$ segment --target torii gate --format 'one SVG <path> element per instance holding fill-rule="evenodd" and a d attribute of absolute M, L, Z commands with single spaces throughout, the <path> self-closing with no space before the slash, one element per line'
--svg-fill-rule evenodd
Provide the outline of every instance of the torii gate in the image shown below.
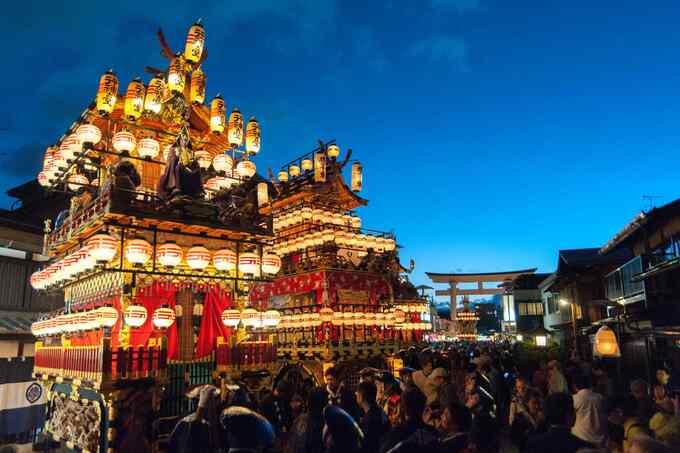
<path fill-rule="evenodd" d="M 512 287 L 512 283 L 521 275 L 534 273 L 537 269 L 532 268 L 521 270 L 500 272 L 478 273 L 438 273 L 426 272 L 426 275 L 431 279 L 433 283 L 445 283 L 449 285 L 449 289 L 445 290 L 435 290 L 435 296 L 450 296 L 451 306 L 451 320 L 456 320 L 457 316 L 457 296 L 489 295 L 504 294 Z M 477 283 L 477 288 L 469 289 L 458 288 L 458 283 Z M 497 284 L 493 287 L 484 287 L 485 282 L 493 282 Z"/>

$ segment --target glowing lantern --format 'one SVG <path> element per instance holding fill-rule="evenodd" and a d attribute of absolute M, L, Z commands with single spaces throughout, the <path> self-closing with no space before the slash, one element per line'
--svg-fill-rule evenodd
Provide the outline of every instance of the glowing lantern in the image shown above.
<path fill-rule="evenodd" d="M 291 177 L 297 177 L 299 176 L 301 172 L 300 167 L 294 164 L 289 167 L 288 172 L 289 173 Z"/>
<path fill-rule="evenodd" d="M 386 323 L 386 314 L 384 313 L 378 312 L 380 313 L 375 313 L 375 325 L 380 327 L 385 325 Z"/>
<path fill-rule="evenodd" d="M 160 148 L 160 144 L 155 139 L 151 138 L 144 138 L 139 141 L 137 145 L 137 153 L 140 158 L 152 158 L 159 154 Z"/>
<path fill-rule="evenodd" d="M 257 196 L 258 206 L 262 206 L 267 204 L 269 200 L 268 197 L 268 188 L 267 183 L 263 182 L 257 184 Z"/>
<path fill-rule="evenodd" d="M 44 280 L 44 275 L 39 271 L 33 273 L 30 278 L 30 283 L 33 288 L 37 290 L 37 289 L 41 289 L 43 280 Z"/>
<path fill-rule="evenodd" d="M 351 220 L 351 226 L 354 228 L 359 229 L 361 226 L 362 222 L 360 217 L 352 217 Z"/>
<path fill-rule="evenodd" d="M 278 174 L 278 178 L 280 182 L 287 182 L 289 178 L 288 172 L 284 170 L 280 170 Z"/>
<path fill-rule="evenodd" d="M 251 252 L 241 253 L 238 260 L 238 264 L 239 270 L 245 274 L 259 275 L 260 267 L 260 259 L 258 255 Z"/>
<path fill-rule="evenodd" d="M 40 185 L 44 187 L 46 187 L 50 185 L 49 179 L 47 175 L 44 171 L 42 171 L 38 173 L 37 180 Z"/>
<path fill-rule="evenodd" d="M 593 350 L 593 354 L 597 356 L 613 358 L 614 357 L 620 357 L 621 355 L 616 336 L 613 330 L 607 326 L 603 326 L 595 333 L 595 340 Z"/>
<path fill-rule="evenodd" d="M 128 120 L 135 121 L 142 115 L 144 105 L 145 89 L 144 85 L 139 77 L 138 77 L 133 80 L 129 84 L 126 92 L 124 106 L 124 113 Z"/>
<path fill-rule="evenodd" d="M 362 190 L 362 166 L 360 162 L 356 162 L 352 164 L 351 171 L 351 191 L 358 192 Z"/>
<path fill-rule="evenodd" d="M 173 93 L 179 94 L 183 93 L 186 81 L 182 63 L 181 58 L 177 56 L 174 57 L 168 69 L 168 79 L 167 86 L 169 90 Z"/>
<path fill-rule="evenodd" d="M 406 316 L 405 312 L 399 309 L 395 309 L 393 313 L 394 317 L 394 322 L 397 324 L 401 324 L 405 322 L 406 318 Z"/>
<path fill-rule="evenodd" d="M 110 305 L 106 305 L 96 309 L 97 322 L 100 328 L 112 328 L 116 323 L 118 319 L 118 311 Z"/>
<path fill-rule="evenodd" d="M 191 269 L 198 270 L 202 270 L 206 268 L 210 262 L 211 258 L 211 254 L 209 250 L 202 246 L 194 246 L 189 249 L 186 254 L 186 260 L 187 264 Z"/>
<path fill-rule="evenodd" d="M 222 313 L 221 318 L 224 325 L 228 327 L 235 327 L 239 324 L 241 315 L 239 310 L 235 309 L 225 309 Z"/>
<path fill-rule="evenodd" d="M 256 309 L 252 308 L 245 308 L 240 314 L 240 319 L 244 326 L 245 327 L 254 327 L 259 324 L 259 320 L 260 314 Z"/>
<path fill-rule="evenodd" d="M 157 247 L 156 256 L 158 261 L 162 266 L 169 267 L 173 267 L 178 265 L 181 263 L 183 256 L 183 252 L 180 246 L 173 242 L 167 242 L 162 244 Z"/>
<path fill-rule="evenodd" d="M 69 190 L 74 191 L 78 191 L 83 187 L 89 185 L 89 180 L 84 175 L 80 174 L 72 174 L 67 178 L 68 186 Z"/>
<path fill-rule="evenodd" d="M 101 139 L 102 135 L 100 129 L 96 125 L 92 124 L 81 124 L 76 130 L 76 134 L 79 140 L 82 144 L 90 147 L 96 145 Z"/>
<path fill-rule="evenodd" d="M 233 184 L 234 181 L 229 177 L 223 177 L 219 176 L 214 178 L 216 181 L 218 189 L 226 189 L 230 188 Z"/>
<path fill-rule="evenodd" d="M 336 311 L 337 312 L 333 312 L 331 323 L 335 326 L 342 326 L 344 317 L 342 312 Z"/>
<path fill-rule="evenodd" d="M 368 327 L 371 327 L 376 325 L 377 324 L 376 319 L 376 314 L 371 312 L 366 312 L 368 313 L 364 313 L 364 325 Z"/>
<path fill-rule="evenodd" d="M 328 157 L 331 158 L 336 158 L 340 155 L 340 151 L 339 147 L 335 144 L 332 144 L 327 147 L 326 152 Z"/>
<path fill-rule="evenodd" d="M 241 160 L 237 165 L 236 171 L 238 175 L 242 178 L 248 178 L 254 176 L 256 173 L 256 164 L 251 161 L 245 160 Z"/>
<path fill-rule="evenodd" d="M 355 325 L 355 316 L 353 312 L 344 312 L 343 315 L 343 321 L 342 325 L 346 327 L 351 327 Z"/>
<path fill-rule="evenodd" d="M 261 143 L 261 131 L 259 123 L 255 118 L 256 117 L 251 117 L 247 124 L 246 133 L 246 151 L 252 154 L 256 154 L 260 151 Z"/>
<path fill-rule="evenodd" d="M 68 161 L 72 161 L 75 157 L 75 156 L 79 154 L 82 149 L 82 147 L 77 135 L 75 134 L 71 134 L 65 137 L 60 146 L 59 150 L 61 151 L 63 158 Z"/>
<path fill-rule="evenodd" d="M 162 78 L 158 76 L 153 78 L 152 78 L 148 85 L 144 103 L 144 109 L 149 112 L 156 114 L 160 113 L 163 100 L 163 93 L 165 89 L 165 84 Z"/>
<path fill-rule="evenodd" d="M 152 321 L 155 327 L 159 329 L 166 329 L 170 327 L 175 321 L 175 311 L 165 305 L 163 305 L 156 309 L 153 314 Z"/>
<path fill-rule="evenodd" d="M 200 61 L 203 52 L 205 40 L 205 31 L 199 20 L 189 28 L 185 44 L 184 57 L 187 61 L 195 63 Z"/>
<path fill-rule="evenodd" d="M 317 152 L 314 156 L 314 182 L 326 182 L 326 155 L 322 152 Z"/>
<path fill-rule="evenodd" d="M 77 261 L 75 265 L 76 269 L 76 273 L 86 272 L 92 269 L 96 266 L 96 261 L 90 256 L 89 251 L 89 246 L 86 245 L 78 250 L 75 254 Z"/>
<path fill-rule="evenodd" d="M 302 170 L 306 171 L 310 171 L 313 167 L 313 163 L 311 159 L 303 159 L 301 162 L 301 166 Z"/>
<path fill-rule="evenodd" d="M 118 87 L 118 80 L 112 70 L 108 70 L 105 74 L 101 76 L 97 93 L 96 102 L 97 111 L 102 115 L 106 115 L 112 112 L 116 104 Z"/>
<path fill-rule="evenodd" d="M 136 304 L 131 304 L 125 309 L 124 316 L 124 320 L 126 324 L 130 327 L 135 328 L 141 327 L 146 322 L 148 314 L 147 310 L 144 306 Z"/>
<path fill-rule="evenodd" d="M 230 145 L 235 146 L 239 146 L 243 143 L 244 133 L 244 121 L 243 117 L 238 108 L 234 107 L 229 117 L 228 132 L 228 141 Z"/>
<path fill-rule="evenodd" d="M 208 151 L 202 150 L 198 150 L 194 152 L 195 157 L 199 165 L 202 169 L 206 169 L 210 167 L 212 161 L 212 157 L 210 153 Z"/>
<path fill-rule="evenodd" d="M 206 79 L 205 74 L 199 67 L 192 72 L 190 86 L 190 99 L 192 103 L 197 104 L 201 104 L 205 101 Z"/>
<path fill-rule="evenodd" d="M 274 310 L 268 310 L 263 313 L 262 319 L 264 327 L 276 327 L 280 323 L 281 319 L 281 315 L 278 311 Z"/>
<path fill-rule="evenodd" d="M 128 240 L 125 244 L 124 251 L 125 257 L 129 263 L 135 266 L 140 266 L 145 264 L 151 257 L 153 253 L 153 247 L 146 240 L 138 238 Z"/>
<path fill-rule="evenodd" d="M 230 175 L 232 174 L 233 164 L 233 160 L 229 155 L 225 154 L 218 154 L 213 157 L 212 162 L 213 167 L 216 171 L 220 172 L 224 172 Z"/>
<path fill-rule="evenodd" d="M 207 198 L 209 199 L 213 196 L 209 193 L 210 192 L 217 192 L 220 188 L 220 184 L 218 180 L 218 177 L 214 177 L 209 179 L 204 183 L 204 188 L 208 191 L 210 191 L 205 193 L 206 197 Z"/>
<path fill-rule="evenodd" d="M 51 173 L 54 175 L 60 170 L 66 167 L 66 160 L 62 152 L 59 148 L 53 148 Z"/>
<path fill-rule="evenodd" d="M 262 260 L 262 269 L 265 274 L 269 274 L 273 275 L 278 273 L 281 267 L 281 259 L 276 255 L 272 253 L 264 253 Z"/>
<path fill-rule="evenodd" d="M 320 319 L 323 322 L 330 322 L 333 320 L 334 310 L 328 307 L 324 307 L 319 311 Z"/>
<path fill-rule="evenodd" d="M 120 131 L 114 134 L 112 142 L 114 149 L 120 153 L 128 153 L 132 152 L 135 148 L 137 143 L 135 136 L 131 133 L 127 131 Z"/>
<path fill-rule="evenodd" d="M 224 101 L 219 94 L 211 101 L 210 110 L 210 131 L 216 134 L 220 134 L 224 132 L 225 126 L 225 118 L 226 110 Z"/>

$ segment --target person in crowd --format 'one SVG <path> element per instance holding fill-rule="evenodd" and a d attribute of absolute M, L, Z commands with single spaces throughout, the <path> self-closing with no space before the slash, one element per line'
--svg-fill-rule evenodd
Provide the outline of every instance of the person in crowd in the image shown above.
<path fill-rule="evenodd" d="M 498 453 L 500 450 L 500 430 L 498 424 L 494 418 L 487 414 L 483 414 L 473 418 L 472 422 L 467 446 L 464 453 Z"/>
<path fill-rule="evenodd" d="M 671 375 L 670 370 L 664 366 L 659 366 L 656 371 L 656 379 L 658 384 L 664 387 L 667 392 L 670 392 L 669 383 L 670 383 Z"/>
<path fill-rule="evenodd" d="M 322 436 L 323 426 L 323 411 L 328 402 L 328 392 L 322 387 L 316 387 L 310 391 L 308 402 L 308 411 L 301 414 L 296 418 L 292 426 L 287 444 L 285 449 L 286 453 L 323 453 L 324 447 Z"/>
<path fill-rule="evenodd" d="M 395 447 L 400 443 L 405 441 L 410 438 L 413 434 L 420 430 L 427 433 L 435 433 L 434 429 L 425 424 L 423 420 L 423 415 L 426 405 L 426 396 L 416 387 L 409 387 L 401 394 L 401 405 L 400 409 L 401 415 L 401 422 L 390 429 L 385 438 L 380 449 L 381 453 L 386 453 Z"/>
<path fill-rule="evenodd" d="M 339 406 L 346 412 L 352 416 L 355 420 L 359 418 L 359 409 L 350 390 L 345 387 L 344 383 L 340 381 L 338 371 L 333 365 L 325 371 L 324 375 L 326 382 L 326 390 L 329 396 L 328 401 L 329 404 Z"/>
<path fill-rule="evenodd" d="M 545 407 L 545 413 L 546 421 L 549 427 L 546 433 L 533 436 L 527 440 L 524 451 L 534 453 L 574 453 L 583 448 L 593 448 L 593 445 L 575 436 L 570 432 L 575 419 L 574 405 L 572 396 L 566 393 L 553 393 L 546 398 Z"/>
<path fill-rule="evenodd" d="M 648 421 L 654 414 L 654 404 L 650 395 L 648 382 L 642 379 L 635 379 L 630 384 L 630 393 L 637 403 L 637 414 L 640 420 L 640 422 L 646 425 Z"/>
<path fill-rule="evenodd" d="M 548 394 L 550 395 L 556 393 L 568 393 L 568 388 L 566 379 L 560 368 L 559 363 L 555 360 L 553 360 L 548 363 Z"/>
<path fill-rule="evenodd" d="M 453 402 L 459 402 L 458 393 L 458 389 L 454 383 L 446 382 L 438 388 L 437 395 L 437 401 L 442 408 Z"/>
<path fill-rule="evenodd" d="M 520 412 L 526 412 L 527 408 L 525 403 L 527 399 L 527 392 L 528 388 L 526 380 L 523 377 L 519 376 L 515 379 L 514 391 L 511 398 L 508 422 L 509 426 L 512 426 L 515 416 Z"/>
<path fill-rule="evenodd" d="M 391 373 L 384 373 L 381 377 L 384 391 L 382 400 L 379 403 L 383 410 L 387 415 L 389 423 L 393 426 L 399 422 L 399 410 L 401 394 L 402 391 L 399 383 Z"/>
<path fill-rule="evenodd" d="M 469 410 L 463 405 L 456 401 L 450 401 L 444 406 L 440 417 L 439 428 L 441 435 L 437 450 L 442 453 L 458 453 L 464 451 L 468 442 L 468 437 L 472 421 L 472 416 Z"/>
<path fill-rule="evenodd" d="M 517 446 L 520 451 L 524 450 L 527 439 L 535 435 L 545 433 L 547 429 L 543 407 L 542 397 L 539 391 L 534 389 L 528 389 L 525 393 L 523 404 L 523 409 L 517 412 L 510 427 L 510 436 L 513 443 Z"/>
<path fill-rule="evenodd" d="M 222 426 L 227 434 L 227 443 L 230 452 L 249 453 L 255 453 L 263 449 L 271 447 L 274 443 L 276 438 L 274 428 L 265 417 L 256 412 L 244 407 L 236 406 L 232 406 L 224 409 L 220 418 Z M 194 445 L 190 451 L 195 452 L 210 452 L 216 450 L 204 450 Z"/>
<path fill-rule="evenodd" d="M 432 355 L 428 353 L 422 353 L 420 357 L 421 369 L 415 371 L 412 375 L 413 382 L 421 391 L 427 398 L 433 390 L 433 383 L 430 377 L 430 375 L 434 369 Z"/>
<path fill-rule="evenodd" d="M 438 367 L 433 370 L 428 377 L 426 387 L 428 392 L 424 392 L 427 398 L 427 403 L 432 403 L 438 399 L 438 392 L 441 387 L 446 381 L 448 377 L 448 373 L 444 368 Z"/>
<path fill-rule="evenodd" d="M 408 367 L 403 367 L 398 370 L 399 374 L 400 382 L 400 387 L 402 391 L 411 386 L 415 386 L 413 379 L 413 374 L 416 370 L 412 368 Z"/>
<path fill-rule="evenodd" d="M 370 367 L 365 367 L 359 371 L 359 382 L 368 382 L 375 383 L 376 379 L 376 377 L 379 371 L 377 369 Z"/>
<path fill-rule="evenodd" d="M 545 395 L 547 393 L 548 383 L 547 385 L 548 379 L 547 362 L 543 359 L 535 370 L 532 377 L 532 386 L 540 391 Z"/>
<path fill-rule="evenodd" d="M 656 413 L 661 412 L 670 414 L 674 414 L 674 407 L 672 399 L 669 396 L 664 386 L 660 384 L 655 384 L 653 388 L 653 392 L 654 412 Z"/>
<path fill-rule="evenodd" d="M 609 420 L 614 423 L 619 424 L 623 430 L 623 451 L 628 452 L 630 448 L 632 438 L 640 434 L 648 434 L 647 429 L 647 420 L 640 416 L 639 401 L 633 396 L 628 396 L 621 401 L 618 408 L 615 407 L 613 411 L 610 411 Z"/>
<path fill-rule="evenodd" d="M 663 443 L 673 451 L 680 451 L 680 416 L 665 412 L 659 411 L 650 419 L 649 428 L 655 438 Z"/>
<path fill-rule="evenodd" d="M 595 446 L 599 447 L 604 446 L 606 441 L 607 427 L 605 420 L 605 413 L 604 400 L 602 396 L 592 390 L 592 383 L 590 375 L 577 374 L 572 377 L 573 383 L 572 385 L 574 393 L 573 399 L 576 418 L 571 432 L 577 437 Z"/>
<path fill-rule="evenodd" d="M 364 442 L 364 437 L 361 430 L 353 418 L 345 411 L 337 405 L 327 405 L 323 411 L 323 416 L 324 426 L 323 431 L 324 453 L 360 453 Z"/>
<path fill-rule="evenodd" d="M 291 423 L 304 413 L 305 409 L 305 402 L 303 398 L 300 394 L 296 392 L 292 396 L 289 404 L 290 408 L 289 410 Z"/>
<path fill-rule="evenodd" d="M 662 443 L 644 434 L 640 434 L 633 437 L 630 442 L 630 446 L 626 453 L 673 453 L 670 449 Z"/>
<path fill-rule="evenodd" d="M 278 442 L 284 441 L 290 428 L 292 421 L 290 402 L 290 387 L 286 381 L 281 380 L 276 384 L 272 393 L 262 401 L 260 408 L 263 416 L 274 426 Z"/>
<path fill-rule="evenodd" d="M 169 451 L 173 453 L 186 453 L 196 451 L 217 451 L 223 445 L 223 440 L 219 426 L 219 392 L 217 388 L 211 385 L 204 385 L 195 388 L 186 395 L 190 398 L 199 398 L 198 406 L 195 412 L 190 414 L 179 421 L 171 433 L 169 443 Z"/>
<path fill-rule="evenodd" d="M 594 380 L 594 390 L 605 398 L 605 399 L 614 396 L 614 384 L 612 379 L 611 379 L 601 363 L 595 363 L 592 368 L 592 372 Z"/>
<path fill-rule="evenodd" d="M 386 415 L 382 408 L 378 405 L 376 400 L 377 392 L 376 385 L 372 382 L 368 381 L 360 382 L 355 393 L 357 403 L 363 413 L 358 422 L 359 426 L 364 434 L 364 444 L 362 450 L 365 453 L 374 453 L 379 451 L 383 438 L 389 429 L 389 423 Z"/>

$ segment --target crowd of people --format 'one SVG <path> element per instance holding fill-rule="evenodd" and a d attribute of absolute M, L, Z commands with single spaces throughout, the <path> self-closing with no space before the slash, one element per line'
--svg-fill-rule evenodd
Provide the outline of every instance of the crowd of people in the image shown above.
<path fill-rule="evenodd" d="M 525 452 L 590 453 L 596 452 L 649 453 L 680 452 L 680 395 L 675 394 L 670 370 L 660 366 L 653 384 L 637 379 L 621 394 L 602 364 L 576 359 L 543 361 L 521 370 L 511 345 L 478 346 L 457 344 L 411 349 L 403 353 L 404 367 L 393 372 L 371 368 L 360 370 L 358 383 L 351 387 L 337 367 L 326 368 L 323 386 L 299 388 L 280 380 L 271 393 L 260 401 L 243 387 L 234 388 L 229 395 L 220 395 L 214 386 L 205 386 L 193 392 L 200 397 L 197 410 L 179 422 L 170 438 L 170 450 L 176 452 L 203 451 L 271 451 L 287 453 L 401 453 L 419 451 L 457 453 Z"/>

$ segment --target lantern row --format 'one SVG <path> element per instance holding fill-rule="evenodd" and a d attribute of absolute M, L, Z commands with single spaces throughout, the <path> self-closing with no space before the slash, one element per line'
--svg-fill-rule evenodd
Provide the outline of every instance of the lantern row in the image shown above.
<path fill-rule="evenodd" d="M 277 176 L 280 182 L 287 182 L 290 178 L 294 178 L 298 177 L 302 174 L 308 172 L 321 165 L 325 165 L 323 153 L 319 153 L 314 156 L 321 156 L 321 159 L 314 162 L 311 158 L 307 157 L 304 158 L 299 161 L 300 165 L 296 163 L 290 164 L 287 169 L 285 168 L 280 170 Z M 340 154 L 340 148 L 335 144 L 330 144 L 326 149 L 326 156 L 332 159 L 336 159 Z"/>
<path fill-rule="evenodd" d="M 364 234 L 358 234 L 350 232 L 338 230 L 327 229 L 302 235 L 277 244 L 271 249 L 277 254 L 282 256 L 286 254 L 299 252 L 311 247 L 315 247 L 333 243 L 340 247 L 357 249 L 363 252 L 371 250 L 381 253 L 394 250 L 396 246 L 394 239 Z"/>
<path fill-rule="evenodd" d="M 319 225 L 334 225 L 354 228 L 359 229 L 362 223 L 360 217 L 350 215 L 339 212 L 334 212 L 316 208 L 306 207 L 301 207 L 276 216 L 274 217 L 274 231 L 279 231 L 294 226 L 310 222 Z"/>

